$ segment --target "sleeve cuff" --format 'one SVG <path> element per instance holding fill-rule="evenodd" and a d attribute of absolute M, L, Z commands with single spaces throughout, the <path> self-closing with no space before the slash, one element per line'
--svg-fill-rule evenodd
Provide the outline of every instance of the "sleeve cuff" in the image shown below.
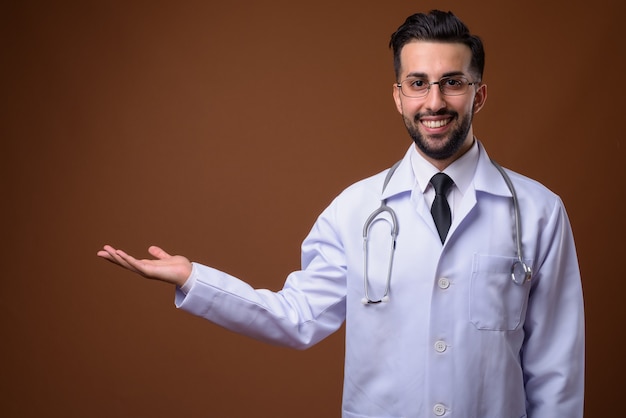
<path fill-rule="evenodd" d="M 186 281 L 179 289 L 184 295 L 187 295 L 195 283 L 196 282 L 195 273 L 194 275 L 195 266 L 193 262 L 192 265 L 192 271 L 189 277 Z"/>

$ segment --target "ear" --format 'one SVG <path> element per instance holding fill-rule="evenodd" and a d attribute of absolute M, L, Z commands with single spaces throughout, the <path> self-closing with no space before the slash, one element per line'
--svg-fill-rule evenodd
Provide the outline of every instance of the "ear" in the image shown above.
<path fill-rule="evenodd" d="M 474 113 L 478 113 L 481 110 L 485 103 L 487 98 L 487 85 L 485 84 L 481 84 L 478 88 L 475 95 L 474 100 Z"/>
<path fill-rule="evenodd" d="M 403 114 L 403 111 L 401 99 L 401 95 L 400 88 L 397 87 L 397 84 L 394 83 L 393 86 L 393 92 L 392 92 L 395 104 L 397 109 L 400 114 Z"/>

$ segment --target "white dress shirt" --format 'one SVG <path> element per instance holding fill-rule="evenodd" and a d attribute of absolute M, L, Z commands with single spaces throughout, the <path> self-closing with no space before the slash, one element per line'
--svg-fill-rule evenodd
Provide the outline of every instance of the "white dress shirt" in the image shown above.
<path fill-rule="evenodd" d="M 443 170 L 453 181 L 454 185 L 448 193 L 447 198 L 453 218 L 458 206 L 462 200 L 463 196 L 471 184 L 478 161 L 479 153 L 478 143 L 475 140 L 472 147 L 464 154 Z M 440 171 L 422 157 L 418 152 L 414 146 L 409 150 L 411 165 L 416 181 L 416 186 L 423 195 L 429 208 L 431 207 L 435 196 L 434 189 L 430 183 L 430 179 Z"/>

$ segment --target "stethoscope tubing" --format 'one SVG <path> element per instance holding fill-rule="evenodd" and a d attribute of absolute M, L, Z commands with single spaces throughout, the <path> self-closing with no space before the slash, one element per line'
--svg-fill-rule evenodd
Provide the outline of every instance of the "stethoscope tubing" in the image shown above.
<path fill-rule="evenodd" d="M 396 242 L 399 230 L 397 216 L 394 210 L 386 204 L 386 199 L 382 198 L 381 204 L 367 219 L 364 224 L 363 231 L 364 269 L 364 297 L 361 302 L 365 305 L 372 304 L 376 304 L 389 301 L 389 296 L 391 279 Z M 371 299 L 369 293 L 369 285 L 368 264 L 369 256 L 368 245 L 369 231 L 371 226 L 381 213 L 388 213 L 391 219 L 391 247 L 385 289 L 381 299 Z M 516 244 L 517 260 L 511 265 L 511 278 L 514 283 L 521 286 L 532 279 L 532 269 L 526 264 L 524 260 L 521 230 L 521 218 L 519 204 L 515 188 L 510 178 L 504 169 L 495 161 L 491 160 L 492 164 L 500 173 L 511 193 L 514 211 L 515 240 Z M 390 169 L 387 174 L 383 184 L 382 193 L 384 191 L 393 174 L 402 161 L 397 161 Z"/>
<path fill-rule="evenodd" d="M 363 234 L 364 256 L 364 290 L 365 296 L 361 302 L 365 304 L 376 304 L 382 302 L 387 302 L 389 298 L 390 282 L 392 271 L 394 254 L 395 254 L 396 239 L 398 234 L 398 226 L 397 217 L 394 211 L 388 206 L 386 204 L 385 200 L 383 200 L 380 207 L 378 208 L 369 216 L 364 225 Z M 387 275 L 387 279 L 383 296 L 378 300 L 372 300 L 369 296 L 369 289 L 368 264 L 369 256 L 368 244 L 369 230 L 375 219 L 383 212 L 387 212 L 391 218 L 391 247 Z"/>

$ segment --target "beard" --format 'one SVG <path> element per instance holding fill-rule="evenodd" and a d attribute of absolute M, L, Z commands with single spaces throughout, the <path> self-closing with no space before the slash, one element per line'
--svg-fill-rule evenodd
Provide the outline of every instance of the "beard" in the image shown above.
<path fill-rule="evenodd" d="M 426 114 L 419 114 L 415 116 L 414 121 L 409 120 L 404 114 L 403 119 L 408 132 L 418 148 L 428 157 L 437 160 L 446 160 L 451 158 L 460 150 L 464 143 L 470 130 L 474 112 L 473 107 L 471 113 L 459 120 L 459 124 L 453 131 L 449 133 L 449 138 L 438 147 L 435 147 L 428 143 L 419 128 L 419 120 Z M 445 111 L 428 115 L 430 116 L 441 115 L 445 114 L 452 116 L 452 121 L 458 120 L 458 113 L 454 112 Z M 444 140 L 444 136 L 433 136 L 433 138 L 440 138 Z"/>

